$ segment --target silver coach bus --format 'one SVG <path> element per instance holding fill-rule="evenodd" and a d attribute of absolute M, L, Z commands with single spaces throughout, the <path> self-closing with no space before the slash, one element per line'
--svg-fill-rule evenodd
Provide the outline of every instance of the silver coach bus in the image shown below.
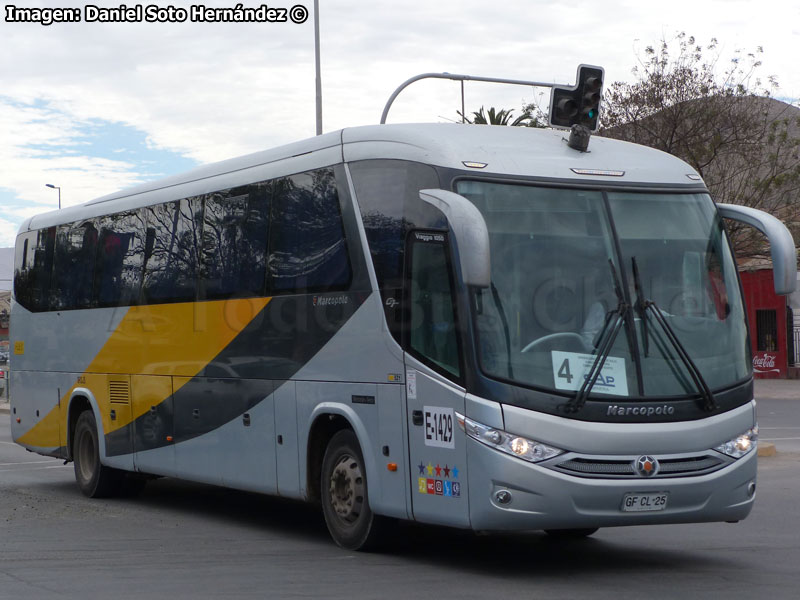
<path fill-rule="evenodd" d="M 699 176 L 682 161 L 658 151 L 609 139 L 593 138 L 591 153 L 567 146 L 561 131 L 526 128 L 435 124 L 370 126 L 348 129 L 218 164 L 29 219 L 17 237 L 12 316 L 12 428 L 15 441 L 32 451 L 73 461 L 80 491 L 91 497 L 138 492 L 152 476 L 168 476 L 320 502 L 335 542 L 351 550 L 373 546 L 388 519 L 405 519 L 477 530 L 542 530 L 579 537 L 608 526 L 741 520 L 750 512 L 755 498 L 757 427 L 747 326 L 737 269 L 722 217 L 744 220 L 770 236 L 779 294 L 792 291 L 796 266 L 792 238 L 779 221 L 755 210 L 714 204 Z"/>

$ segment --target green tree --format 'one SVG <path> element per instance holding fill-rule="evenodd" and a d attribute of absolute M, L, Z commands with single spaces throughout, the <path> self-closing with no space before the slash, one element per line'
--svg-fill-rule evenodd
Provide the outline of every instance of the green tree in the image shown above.
<path fill-rule="evenodd" d="M 472 117 L 464 116 L 460 111 L 456 111 L 459 117 L 463 117 L 465 122 L 472 124 L 483 124 L 509 126 L 546 127 L 546 119 L 543 119 L 541 112 L 534 104 L 523 105 L 523 110 L 520 116 L 513 118 L 513 109 L 502 109 L 496 110 L 493 106 L 486 110 L 482 105 L 479 111 L 472 112 Z"/>
<path fill-rule="evenodd" d="M 706 46 L 699 45 L 693 37 L 680 32 L 672 41 L 662 40 L 658 47 L 648 46 L 633 71 L 634 82 L 615 82 L 605 92 L 601 109 L 602 135 L 654 147 L 679 157 L 689 163 L 702 177 L 716 201 L 750 206 L 767 211 L 782 219 L 797 232 L 800 228 L 800 109 L 771 98 L 770 90 L 778 85 L 770 76 L 765 87 L 757 76 L 762 49 L 746 54 L 739 51 L 720 74 L 718 44 L 715 38 Z M 764 256 L 763 238 L 748 228 L 729 223 L 739 256 Z"/>

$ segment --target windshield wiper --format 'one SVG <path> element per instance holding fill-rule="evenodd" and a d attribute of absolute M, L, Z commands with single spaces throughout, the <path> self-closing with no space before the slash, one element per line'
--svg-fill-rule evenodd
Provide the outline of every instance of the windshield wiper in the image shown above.
<path fill-rule="evenodd" d="M 630 308 L 625 300 L 616 270 L 610 258 L 609 263 L 618 303 L 617 309 L 609 313 L 601 330 L 595 338 L 595 349 L 597 353 L 581 387 L 574 398 L 567 404 L 567 412 L 578 412 L 582 407 L 600 375 L 618 334 L 624 323 Z"/>
<path fill-rule="evenodd" d="M 632 259 L 632 269 L 634 280 L 634 284 L 636 296 L 635 308 L 641 320 L 642 324 L 643 353 L 645 358 L 649 355 L 649 333 L 647 321 L 647 305 L 644 299 L 640 276 L 639 277 L 638 265 L 634 256 Z"/>
<path fill-rule="evenodd" d="M 717 404 L 711 391 L 697 366 L 669 324 L 663 312 L 653 300 L 644 299 L 642 287 L 636 258 L 632 256 L 632 266 L 635 288 L 637 296 L 636 307 L 640 314 L 642 326 L 645 357 L 647 356 L 648 346 L 647 311 L 649 310 L 666 335 L 667 338 L 676 351 L 678 356 L 684 364 L 700 394 L 703 400 L 703 407 L 708 413 L 717 409 Z"/>

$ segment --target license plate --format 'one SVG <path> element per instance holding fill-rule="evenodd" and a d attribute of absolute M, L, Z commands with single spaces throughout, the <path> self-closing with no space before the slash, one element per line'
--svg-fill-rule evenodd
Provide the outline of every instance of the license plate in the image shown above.
<path fill-rule="evenodd" d="M 622 512 L 635 512 L 658 511 L 664 510 L 667 506 L 668 494 L 663 492 L 652 492 L 650 493 L 628 493 L 623 497 L 622 508 Z"/>

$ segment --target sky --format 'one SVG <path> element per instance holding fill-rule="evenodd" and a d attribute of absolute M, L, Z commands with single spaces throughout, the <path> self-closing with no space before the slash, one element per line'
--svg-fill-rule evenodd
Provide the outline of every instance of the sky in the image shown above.
<path fill-rule="evenodd" d="M 277 0 L 268 7 L 287 9 L 287 16 L 308 13 L 306 22 L 212 23 L 188 19 L 182 22 L 85 22 L 93 7 L 118 8 L 123 2 L 19 1 L 12 4 L 19 8 L 77 8 L 82 21 L 55 23 L 21 22 L 5 2 L 0 21 L 0 247 L 10 247 L 24 218 L 58 208 L 58 190 L 45 187 L 46 183 L 60 187 L 62 207 L 78 204 L 120 189 L 184 171 L 196 166 L 310 137 L 315 134 L 315 90 L 313 0 Z M 775 76 L 780 86 L 772 95 L 795 102 L 800 98 L 800 68 L 796 67 L 800 38 L 800 2 L 771 0 L 670 0 L 669 5 L 639 0 L 508 0 L 498 3 L 458 0 L 391 1 L 319 0 L 324 131 L 377 123 L 389 95 L 405 80 L 420 73 L 439 72 L 573 84 L 579 63 L 604 66 L 606 83 L 634 80 L 631 71 L 646 48 L 685 30 L 704 45 L 717 37 L 720 69 L 739 51 L 746 53 L 763 46 L 761 77 Z M 413 84 L 397 97 L 387 122 L 456 122 L 461 103 L 458 82 L 427 80 Z M 548 89 L 466 83 L 466 112 L 486 106 L 520 109 L 524 103 L 549 100 Z M 235 8 L 238 2 L 213 0 L 129 2 L 127 8 L 142 7 L 143 15 L 192 6 Z M 263 2 L 241 1 L 244 7 L 260 7 Z"/>

